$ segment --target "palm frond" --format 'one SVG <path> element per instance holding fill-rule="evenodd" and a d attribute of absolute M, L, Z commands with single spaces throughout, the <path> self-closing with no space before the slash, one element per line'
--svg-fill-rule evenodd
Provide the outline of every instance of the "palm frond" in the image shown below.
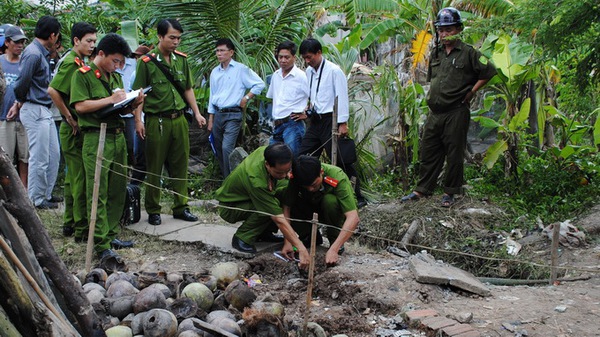
<path fill-rule="evenodd" d="M 450 4 L 458 9 L 474 13 L 487 18 L 491 16 L 498 16 L 506 14 L 509 10 L 515 6 L 513 2 L 509 0 L 453 0 Z"/>

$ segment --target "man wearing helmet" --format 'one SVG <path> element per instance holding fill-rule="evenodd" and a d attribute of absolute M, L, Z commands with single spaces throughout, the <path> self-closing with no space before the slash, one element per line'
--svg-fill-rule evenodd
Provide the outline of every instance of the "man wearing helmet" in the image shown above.
<path fill-rule="evenodd" d="M 439 11 L 435 24 L 438 40 L 430 57 L 427 78 L 431 83 L 427 98 L 427 102 L 431 111 L 425 124 L 420 153 L 419 181 L 416 188 L 408 195 L 402 198 L 401 201 L 417 200 L 432 195 L 445 160 L 447 164 L 444 182 L 444 193 L 441 206 L 448 207 L 454 203 L 454 195 L 460 193 L 463 184 L 464 154 L 470 118 L 469 104 L 475 93 L 487 83 L 496 73 L 494 65 L 482 57 L 481 53 L 463 42 L 457 36 L 463 29 L 463 24 L 459 11 L 449 6 Z"/>

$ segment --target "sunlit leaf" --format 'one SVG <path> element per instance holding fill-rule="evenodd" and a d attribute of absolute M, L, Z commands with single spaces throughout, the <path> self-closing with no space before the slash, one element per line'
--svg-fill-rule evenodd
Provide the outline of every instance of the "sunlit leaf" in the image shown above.
<path fill-rule="evenodd" d="M 415 39 L 413 40 L 410 52 L 413 53 L 413 61 L 412 65 L 414 69 L 420 64 L 424 62 L 429 46 L 432 36 L 427 30 L 420 30 Z"/>

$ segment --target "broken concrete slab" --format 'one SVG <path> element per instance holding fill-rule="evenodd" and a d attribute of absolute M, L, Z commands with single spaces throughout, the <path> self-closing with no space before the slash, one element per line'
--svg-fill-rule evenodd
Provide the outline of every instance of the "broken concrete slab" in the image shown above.
<path fill-rule="evenodd" d="M 421 252 L 414 255 L 409 258 L 409 266 L 416 278 L 417 282 L 444 285 L 448 285 L 462 289 L 469 292 L 483 296 L 489 296 L 490 292 L 485 285 L 471 274 L 465 271 L 442 262 L 438 262 L 430 255 L 425 252 Z"/>

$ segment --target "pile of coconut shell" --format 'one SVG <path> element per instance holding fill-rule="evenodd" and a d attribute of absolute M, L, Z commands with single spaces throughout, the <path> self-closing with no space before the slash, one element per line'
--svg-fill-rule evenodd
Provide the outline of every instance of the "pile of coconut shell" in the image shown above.
<path fill-rule="evenodd" d="M 88 273 L 83 281 L 83 289 L 102 323 L 103 329 L 108 337 L 125 337 L 142 336 L 146 337 L 245 336 L 287 336 L 287 330 L 284 324 L 284 306 L 269 295 L 258 298 L 251 286 L 254 280 L 240 280 L 240 267 L 234 262 L 217 263 L 208 273 L 149 273 L 145 272 L 137 273 L 116 272 L 109 275 L 102 269 L 94 269 Z"/>

